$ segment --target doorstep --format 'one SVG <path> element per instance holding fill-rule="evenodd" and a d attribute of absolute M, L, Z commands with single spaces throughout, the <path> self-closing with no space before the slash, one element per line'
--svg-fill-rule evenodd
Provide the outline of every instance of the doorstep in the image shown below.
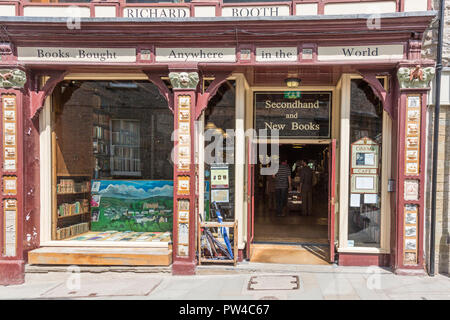
<path fill-rule="evenodd" d="M 67 265 L 106 266 L 169 266 L 172 262 L 172 247 L 170 246 L 167 248 L 134 248 L 88 247 L 42 247 L 28 252 L 28 265 Z"/>

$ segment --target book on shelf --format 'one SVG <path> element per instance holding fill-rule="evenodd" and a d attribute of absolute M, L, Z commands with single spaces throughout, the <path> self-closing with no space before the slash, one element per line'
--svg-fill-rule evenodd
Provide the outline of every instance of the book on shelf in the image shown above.
<path fill-rule="evenodd" d="M 70 226 L 69 227 L 59 228 L 56 231 L 56 240 L 60 240 L 68 238 L 79 234 L 84 233 L 89 231 L 89 223 L 87 222 L 83 222 L 85 223 L 81 223 Z"/>
<path fill-rule="evenodd" d="M 89 211 L 89 203 L 88 199 L 80 199 L 73 203 L 63 203 L 59 205 L 58 210 L 58 216 L 61 217 L 65 217 L 80 214 L 88 213 Z"/>
<path fill-rule="evenodd" d="M 60 179 L 60 180 L 56 187 L 57 191 L 58 194 L 62 194 L 79 193 L 89 192 L 90 188 L 90 181 L 76 182 L 72 179 Z"/>

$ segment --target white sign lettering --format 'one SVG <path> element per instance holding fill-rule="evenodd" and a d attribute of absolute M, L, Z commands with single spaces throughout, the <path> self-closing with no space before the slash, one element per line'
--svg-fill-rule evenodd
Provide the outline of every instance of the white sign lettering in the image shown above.
<path fill-rule="evenodd" d="M 189 8 L 183 7 L 128 7 L 130 8 L 125 8 L 123 12 L 123 16 L 127 18 L 183 18 L 190 17 L 190 13 Z"/>
<path fill-rule="evenodd" d="M 136 48 L 66 48 L 44 47 L 18 47 L 18 61 L 34 61 L 57 62 L 113 62 L 117 63 L 124 62 L 136 62 Z"/>
<path fill-rule="evenodd" d="M 346 46 L 324 47 L 318 47 L 318 61 L 343 60 L 372 60 L 376 59 L 391 60 L 396 60 L 403 59 L 403 45 L 384 45 L 374 46 L 369 45 L 367 46 Z"/>
<path fill-rule="evenodd" d="M 293 62 L 297 61 L 297 53 L 298 55 L 297 47 L 274 47 L 270 48 L 256 48 L 256 62 L 282 62 L 284 61 L 289 62 Z"/>
<path fill-rule="evenodd" d="M 290 16 L 290 10 L 289 6 L 237 6 L 235 7 L 222 7 L 222 16 L 227 17 L 261 17 L 266 16 L 270 17 L 279 16 Z"/>
<path fill-rule="evenodd" d="M 159 62 L 236 62 L 236 48 L 156 48 L 156 61 Z"/>

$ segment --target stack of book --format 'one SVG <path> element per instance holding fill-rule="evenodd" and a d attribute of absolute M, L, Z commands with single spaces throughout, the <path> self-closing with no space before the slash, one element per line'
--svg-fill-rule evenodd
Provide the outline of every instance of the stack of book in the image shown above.
<path fill-rule="evenodd" d="M 73 179 L 61 179 L 59 184 L 57 184 L 57 193 L 59 194 L 74 193 L 89 192 L 90 188 L 90 184 L 89 181 L 80 182 L 76 183 Z"/>
<path fill-rule="evenodd" d="M 82 200 L 78 200 L 74 203 L 64 203 L 59 206 L 58 211 L 58 215 L 59 217 L 63 217 L 73 215 L 90 212 L 89 211 L 89 201 L 86 199 L 80 199 Z"/>
<path fill-rule="evenodd" d="M 60 228 L 56 230 L 56 239 L 59 240 L 65 239 L 79 234 L 84 233 L 89 231 L 89 222 L 84 222 L 86 223 L 82 223 L 63 228 Z"/>

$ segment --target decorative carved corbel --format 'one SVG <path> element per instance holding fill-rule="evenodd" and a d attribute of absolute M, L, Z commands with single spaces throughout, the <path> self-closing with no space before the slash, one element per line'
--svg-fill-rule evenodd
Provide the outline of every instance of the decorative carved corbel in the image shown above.
<path fill-rule="evenodd" d="M 55 87 L 59 82 L 63 81 L 64 77 L 68 74 L 68 71 L 60 70 L 55 71 L 39 72 L 34 74 L 34 82 L 33 87 L 30 91 L 30 118 L 34 118 L 38 113 L 43 106 L 45 100 L 53 91 Z M 49 78 L 41 89 L 39 86 L 40 76 L 49 76 Z"/>
<path fill-rule="evenodd" d="M 165 98 L 168 103 L 168 106 L 172 113 L 174 112 L 174 102 L 173 93 L 171 93 L 169 89 L 161 78 L 161 75 L 155 74 L 144 70 L 143 72 L 147 75 L 148 79 L 157 87 L 161 95 Z"/>
<path fill-rule="evenodd" d="M 170 72 L 169 75 L 169 79 L 174 89 L 180 89 L 195 90 L 198 84 L 199 80 L 199 76 L 197 72 Z"/>
<path fill-rule="evenodd" d="M 23 88 L 27 80 L 25 71 L 18 69 L 0 69 L 0 88 Z"/>
<path fill-rule="evenodd" d="M 414 67 L 400 67 L 397 72 L 397 76 L 399 83 L 401 89 L 405 89 L 409 88 L 420 89 L 428 88 L 430 82 L 433 78 L 435 74 L 435 67 L 421 67 L 419 64 Z"/>
<path fill-rule="evenodd" d="M 377 77 L 377 73 L 369 71 L 361 71 L 359 72 L 362 76 L 364 81 L 366 81 L 370 86 L 375 95 L 378 97 L 382 104 L 384 109 L 389 115 L 393 119 L 392 100 L 392 89 L 388 93 L 380 82 Z"/>
<path fill-rule="evenodd" d="M 226 80 L 229 77 L 230 73 L 228 72 L 220 72 L 214 74 L 214 79 L 207 89 L 204 93 L 198 93 L 197 95 L 195 113 L 195 119 L 197 120 L 200 116 L 202 112 L 206 109 L 208 102 L 216 93 L 219 88 Z"/>

